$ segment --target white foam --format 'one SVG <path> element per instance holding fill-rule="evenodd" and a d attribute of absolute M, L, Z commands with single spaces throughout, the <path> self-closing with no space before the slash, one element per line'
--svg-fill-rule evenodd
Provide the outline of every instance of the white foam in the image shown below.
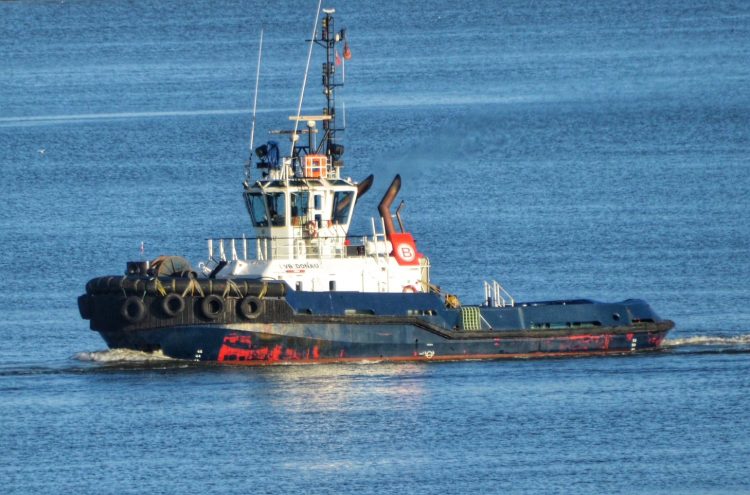
<path fill-rule="evenodd" d="M 692 346 L 699 346 L 703 345 L 708 346 L 715 346 L 719 345 L 726 346 L 740 346 L 750 344 L 750 334 L 746 334 L 742 335 L 738 335 L 728 337 L 724 336 L 694 336 L 682 338 L 669 338 L 665 339 L 662 345 L 665 347 Z"/>
<path fill-rule="evenodd" d="M 156 118 L 182 116 L 201 116 L 246 114 L 250 112 L 248 109 L 218 109 L 214 110 L 165 111 L 128 112 L 75 114 L 27 116 L 7 117 L 0 117 L 0 126 L 27 125 L 68 123 L 74 122 L 98 120 L 126 119 L 141 118 Z"/>
<path fill-rule="evenodd" d="M 159 351 L 149 353 L 126 349 L 111 349 L 103 351 L 83 352 L 76 353 L 73 358 L 80 361 L 107 363 L 122 362 L 142 362 L 165 361 L 173 360 Z"/>

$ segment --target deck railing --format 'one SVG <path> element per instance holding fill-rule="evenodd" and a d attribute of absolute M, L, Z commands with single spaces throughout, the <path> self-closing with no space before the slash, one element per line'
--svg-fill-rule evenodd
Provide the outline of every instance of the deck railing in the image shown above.
<path fill-rule="evenodd" d="M 346 235 L 343 230 L 336 235 L 328 236 L 317 235 L 286 237 L 225 237 L 207 239 L 209 260 L 217 263 L 221 261 L 285 259 L 330 259 L 361 256 L 369 256 L 377 258 L 386 258 L 391 254 L 392 247 L 385 233 L 385 226 L 381 217 L 379 224 L 380 230 L 378 230 L 374 217 L 371 221 L 372 235 Z"/>
<path fill-rule="evenodd" d="M 215 261 L 237 261 L 281 259 L 330 259 L 361 256 L 387 256 L 390 252 L 390 244 L 381 239 L 374 241 L 366 236 L 339 236 L 306 238 L 248 237 L 233 237 L 211 238 L 207 239 L 208 249 L 208 259 Z"/>
<path fill-rule="evenodd" d="M 497 281 L 493 280 L 491 284 L 486 281 L 484 282 L 485 302 L 486 306 L 497 307 L 515 306 L 515 301 L 508 291 L 500 285 Z"/>

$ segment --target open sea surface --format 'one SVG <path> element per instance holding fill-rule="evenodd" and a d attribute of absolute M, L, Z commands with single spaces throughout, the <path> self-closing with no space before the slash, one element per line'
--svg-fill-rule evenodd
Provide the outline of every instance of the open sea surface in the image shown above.
<path fill-rule="evenodd" d="M 205 238 L 253 234 L 241 199 L 241 181 L 248 150 L 258 37 L 265 30 L 256 143 L 295 113 L 317 1 L 19 1 L 0 1 L 0 302 L 0 492 L 10 494 L 71 493 L 593 493 L 750 493 L 750 5 L 747 1 L 431 1 L 338 1 L 337 27 L 347 26 L 352 54 L 339 100 L 346 103 L 346 174 L 358 179 L 375 173 L 374 190 L 360 201 L 353 233 L 365 233 L 380 197 L 396 172 L 404 177 L 405 223 L 433 264 L 432 280 L 467 303 L 480 302 L 483 279 L 497 279 L 519 300 L 589 297 L 607 301 L 641 297 L 677 325 L 660 353 L 622 357 L 417 364 L 370 364 L 240 368 L 192 364 L 124 351 L 110 351 L 79 315 L 76 300 L 90 277 L 123 273 L 126 261 L 162 254 L 184 255 L 195 263 L 207 257 Z M 305 110 L 316 113 L 322 105 L 319 59 L 314 59 Z"/>

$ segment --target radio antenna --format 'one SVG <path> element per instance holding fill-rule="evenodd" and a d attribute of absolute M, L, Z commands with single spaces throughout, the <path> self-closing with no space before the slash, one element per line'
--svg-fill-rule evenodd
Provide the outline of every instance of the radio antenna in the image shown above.
<path fill-rule="evenodd" d="M 297 117 L 295 121 L 294 131 L 292 135 L 292 145 L 290 155 L 293 160 L 297 134 L 304 97 L 312 54 L 318 20 L 322 4 L 322 0 L 319 0 L 312 32 L 308 54 L 304 77 L 299 100 L 297 112 Z M 284 168 L 284 175 L 288 172 Z"/>
<path fill-rule="evenodd" d="M 252 122 L 249 146 L 250 156 L 245 168 L 245 176 L 247 180 L 250 176 L 254 149 L 254 135 L 256 123 L 257 100 L 258 96 L 259 82 L 262 53 L 264 31 L 261 27 L 256 74 L 255 89 L 254 94 L 252 114 Z"/>

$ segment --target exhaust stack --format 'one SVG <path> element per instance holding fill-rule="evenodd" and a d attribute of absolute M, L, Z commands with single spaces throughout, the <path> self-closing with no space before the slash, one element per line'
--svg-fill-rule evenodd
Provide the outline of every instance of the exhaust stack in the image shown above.
<path fill-rule="evenodd" d="M 359 198 L 367 192 L 371 187 L 374 181 L 374 176 L 371 174 L 358 184 L 357 189 L 357 198 Z"/>
<path fill-rule="evenodd" d="M 390 209 L 392 204 L 396 197 L 401 187 L 401 179 L 399 174 L 397 173 L 378 206 L 378 210 L 384 222 L 385 232 L 388 238 L 391 239 L 392 235 L 395 231 L 395 229 Z"/>

